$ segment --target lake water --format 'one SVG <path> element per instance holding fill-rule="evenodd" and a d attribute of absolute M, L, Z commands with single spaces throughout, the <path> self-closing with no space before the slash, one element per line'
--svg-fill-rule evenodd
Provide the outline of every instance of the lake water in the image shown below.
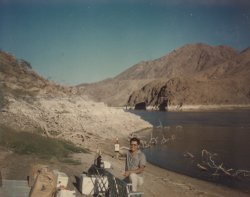
<path fill-rule="evenodd" d="M 173 112 L 145 111 L 134 110 L 129 112 L 139 115 L 142 119 L 146 120 L 156 127 L 142 134 L 146 142 L 152 137 L 157 137 L 157 144 L 143 150 L 145 152 L 148 161 L 163 168 L 187 175 L 221 184 L 241 190 L 250 193 L 250 110 L 218 112 Z"/>

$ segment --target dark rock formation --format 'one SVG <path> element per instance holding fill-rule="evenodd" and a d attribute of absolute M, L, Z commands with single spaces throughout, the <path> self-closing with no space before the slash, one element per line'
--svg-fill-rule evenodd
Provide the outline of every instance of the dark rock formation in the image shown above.
<path fill-rule="evenodd" d="M 136 103 L 135 105 L 135 109 L 138 110 L 146 110 L 146 103 L 144 102 L 140 102 L 142 103 Z"/>

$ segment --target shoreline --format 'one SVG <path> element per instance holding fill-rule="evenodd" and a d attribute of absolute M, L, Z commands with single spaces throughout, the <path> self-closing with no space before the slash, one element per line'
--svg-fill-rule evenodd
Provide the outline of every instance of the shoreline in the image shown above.
<path fill-rule="evenodd" d="M 213 104 L 209 105 L 181 105 L 183 106 L 177 105 L 173 105 L 166 107 L 166 111 L 173 112 L 203 112 L 210 111 L 214 112 L 219 111 L 223 111 L 242 110 L 250 110 L 250 104 Z M 159 107 L 151 106 L 147 106 L 146 109 L 141 109 L 139 110 L 154 111 L 162 111 L 157 108 Z M 126 110 L 138 110 L 133 107 L 135 106 L 128 106 L 126 107 L 110 107 L 113 108 L 118 108 Z"/>
<path fill-rule="evenodd" d="M 103 160 L 111 163 L 112 167 L 109 171 L 117 177 L 123 179 L 124 165 L 124 159 L 118 160 L 114 158 L 114 144 L 110 140 L 110 138 L 98 138 L 98 140 L 91 144 L 90 153 L 77 153 L 73 155 L 72 159 L 80 161 L 81 165 L 73 165 L 62 163 L 59 161 L 53 160 L 47 161 L 43 161 L 34 158 L 30 155 L 17 155 L 9 152 L 3 151 L 2 158 L 0 153 L 0 167 L 2 167 L 3 178 L 14 179 L 18 179 L 22 180 L 26 179 L 29 171 L 29 166 L 34 163 L 43 163 L 48 165 L 53 169 L 58 169 L 61 171 L 66 173 L 69 177 L 69 184 L 68 188 L 76 191 L 76 197 L 80 197 L 82 196 L 75 186 L 76 178 L 78 176 L 84 171 L 86 172 L 93 163 L 96 155 L 96 149 L 100 148 L 103 154 Z M 147 164 L 144 175 L 144 185 L 138 189 L 144 193 L 143 197 L 162 197 L 166 196 L 175 197 L 221 197 L 225 196 L 230 197 L 245 197 L 250 196 L 250 192 L 245 192 L 222 185 L 191 177 L 168 170 L 147 162 Z M 129 143 L 126 137 L 122 138 L 119 138 L 120 145 L 127 146 Z M 140 130 L 135 133 L 145 132 L 145 130 Z M 20 166 L 18 161 L 22 161 Z"/>
<path fill-rule="evenodd" d="M 220 197 L 224 196 L 231 197 L 246 197 L 250 195 L 249 192 L 242 191 L 223 185 L 192 177 L 165 169 L 158 166 L 154 164 L 148 162 L 144 174 L 144 184 L 138 190 L 144 192 L 144 197 L 162 197 L 166 196 L 177 197 L 191 197 L 195 196 L 204 197 Z M 117 160 L 113 157 L 114 153 L 112 150 L 113 146 L 109 143 L 110 144 L 103 144 L 103 159 L 111 162 L 112 166 L 111 172 L 117 177 L 123 179 L 122 174 L 124 170 L 124 165 L 125 161 L 124 158 Z M 128 145 L 128 140 L 126 144 L 123 140 L 122 145 Z"/>
<path fill-rule="evenodd" d="M 145 186 L 143 190 L 149 194 L 144 196 L 161 196 L 161 194 L 167 192 L 169 196 L 174 197 L 187 196 L 185 197 L 200 196 L 206 197 L 215 196 L 228 196 L 226 197 L 243 196 L 241 197 L 249 196 L 249 193 L 230 188 L 226 186 L 217 184 L 200 179 L 195 178 L 164 169 L 152 164 L 148 164 L 148 176 L 155 176 L 154 181 L 157 181 L 156 187 L 153 191 L 153 188 L 150 192 L 151 183 L 153 183 L 149 181 L 145 181 Z M 156 193 L 155 189 L 160 190 L 162 192 Z M 147 178 L 147 172 L 146 175 Z"/>
<path fill-rule="evenodd" d="M 184 175 L 164 169 L 150 163 L 147 163 L 144 175 L 144 184 L 137 189 L 144 193 L 143 197 L 162 197 L 166 196 L 175 197 L 221 197 L 225 196 L 230 197 L 245 197 L 249 196 L 249 193 L 244 192 L 221 185 L 216 184 Z M 45 161 L 29 155 L 20 155 L 9 152 L 8 151 L 0 150 L 0 165 L 3 178 L 11 180 L 15 179 L 18 180 L 25 180 L 30 170 L 31 165 L 37 163 L 41 163 L 49 166 L 50 169 L 58 169 L 61 171 L 66 173 L 69 177 L 68 189 L 76 191 L 76 197 L 86 196 L 81 194 L 75 186 L 76 179 L 83 171 L 86 172 L 93 163 L 96 153 L 93 148 L 90 153 L 76 153 L 72 155 L 72 158 L 80 161 L 81 165 L 71 165 L 52 159 L 54 160 Z M 106 148 L 112 148 L 110 143 L 102 147 L 104 151 L 102 156 L 104 161 L 109 161 L 113 167 L 109 171 L 117 177 L 123 179 L 123 176 L 125 161 L 124 159 L 116 159 L 113 157 L 114 153 L 107 150 Z M 22 161 L 21 164 L 15 162 L 17 161 Z"/>
<path fill-rule="evenodd" d="M 228 111 L 235 110 L 250 109 L 250 103 L 248 106 L 247 104 L 245 105 L 240 104 L 240 105 L 233 104 L 229 104 L 227 105 L 184 105 L 180 107 L 176 106 L 171 106 L 166 110 L 171 111 L 219 111 L 223 110 Z"/>
<path fill-rule="evenodd" d="M 144 193 L 143 197 L 162 197 L 166 196 L 177 197 L 191 197 L 195 196 L 204 197 L 220 197 L 224 196 L 231 197 L 246 197 L 250 195 L 249 193 L 241 191 L 222 185 L 217 184 L 203 180 L 191 177 L 171 171 L 162 168 L 148 162 L 144 174 L 144 183 L 140 188 L 139 186 L 139 191 L 142 191 Z M 124 160 L 117 160 L 107 155 L 105 155 L 102 157 L 106 160 L 111 161 L 113 168 L 111 171 L 115 176 L 122 179 L 123 178 L 122 173 L 124 164 Z"/>

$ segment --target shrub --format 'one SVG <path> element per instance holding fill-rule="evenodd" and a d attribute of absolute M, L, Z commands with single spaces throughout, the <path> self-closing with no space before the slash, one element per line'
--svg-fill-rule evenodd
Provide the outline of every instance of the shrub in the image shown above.
<path fill-rule="evenodd" d="M 89 151 L 76 146 L 72 143 L 67 141 L 50 138 L 41 136 L 41 135 L 35 133 L 25 132 L 17 132 L 7 128 L 1 127 L 0 128 L 0 146 L 2 146 L 16 153 L 21 154 L 33 154 L 42 158 L 46 158 L 49 159 L 55 156 L 58 160 L 63 161 L 69 161 L 65 158 L 68 158 L 70 154 L 74 153 L 87 152 Z"/>

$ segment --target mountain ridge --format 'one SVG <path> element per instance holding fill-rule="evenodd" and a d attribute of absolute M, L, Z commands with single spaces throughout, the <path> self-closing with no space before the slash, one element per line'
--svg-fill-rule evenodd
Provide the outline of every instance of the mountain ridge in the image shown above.
<path fill-rule="evenodd" d="M 127 106 L 135 107 L 136 104 L 144 102 L 146 106 L 150 105 L 157 106 L 162 105 L 162 99 L 156 97 L 160 93 L 161 85 L 165 86 L 168 81 L 174 79 L 180 83 L 184 83 L 189 84 L 188 89 L 195 92 L 193 96 L 191 91 L 180 96 L 176 96 L 183 93 L 176 91 L 174 94 L 174 89 L 167 85 L 171 90 L 171 101 L 166 103 L 179 106 L 186 105 L 207 105 L 212 104 L 216 105 L 235 104 L 249 104 L 249 99 L 248 94 L 250 81 L 248 73 L 250 74 L 249 64 L 250 60 L 250 52 L 249 48 L 239 52 L 228 46 L 211 46 L 201 43 L 196 44 L 187 44 L 157 59 L 148 61 L 143 61 L 133 66 L 111 79 L 86 86 L 78 86 L 80 91 L 95 100 L 102 101 L 112 106 Z M 203 88 L 209 89 L 211 92 L 208 94 Z M 143 92 L 146 88 L 148 93 Z M 200 91 L 195 91 L 197 87 Z M 155 98 L 151 97 L 155 94 Z M 242 92 L 239 94 L 235 92 Z M 184 84 L 181 86 L 187 86 Z"/>
<path fill-rule="evenodd" d="M 115 77 L 117 79 L 142 79 L 140 76 L 135 78 L 133 73 L 138 73 L 142 72 L 147 74 L 147 76 L 143 75 L 143 79 L 147 78 L 175 77 L 177 75 L 184 74 L 184 71 L 178 72 L 178 69 L 184 69 L 188 66 L 192 65 L 192 70 L 188 67 L 188 71 L 201 71 L 206 67 L 212 66 L 218 64 L 234 57 L 238 54 L 235 50 L 230 47 L 226 46 L 218 46 L 214 47 L 200 43 L 196 44 L 188 44 L 167 54 L 162 57 L 149 61 L 144 61 L 140 63 L 133 66 Z M 128 75 L 125 74 L 128 72 Z"/>

